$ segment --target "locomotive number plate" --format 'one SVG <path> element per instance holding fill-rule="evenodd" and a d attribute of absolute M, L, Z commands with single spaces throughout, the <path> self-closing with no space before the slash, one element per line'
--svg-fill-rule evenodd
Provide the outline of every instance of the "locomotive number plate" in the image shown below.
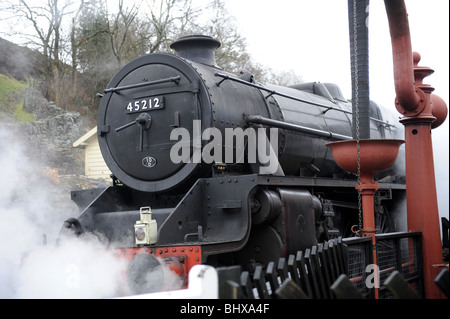
<path fill-rule="evenodd" d="M 126 112 L 129 114 L 133 113 L 142 112 L 161 109 L 164 108 L 164 96 L 155 96 L 153 97 L 143 98 L 136 100 L 131 101 L 127 104 L 126 108 Z"/>

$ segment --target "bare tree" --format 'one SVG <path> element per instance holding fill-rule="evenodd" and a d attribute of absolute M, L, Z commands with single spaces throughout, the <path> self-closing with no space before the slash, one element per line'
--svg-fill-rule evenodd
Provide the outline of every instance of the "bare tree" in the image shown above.
<path fill-rule="evenodd" d="M 63 51 L 62 40 L 62 25 L 63 19 L 69 12 L 68 8 L 72 4 L 68 1 L 60 0 L 49 0 L 45 2 L 39 2 L 27 0 L 5 0 L 2 4 L 2 9 L 13 15 L 17 25 L 23 26 L 17 33 L 26 38 L 29 46 L 39 48 L 43 56 L 43 60 L 42 67 L 46 83 L 53 83 L 53 87 L 47 86 L 45 94 L 48 98 L 54 99 L 57 103 L 60 102 L 61 94 L 64 90 L 60 86 L 63 75 L 63 64 L 61 59 L 61 55 Z"/>
<path fill-rule="evenodd" d="M 129 30 L 133 23 L 138 13 L 139 9 L 139 5 L 133 3 L 132 8 L 124 7 L 124 0 L 119 0 L 118 5 L 118 11 L 114 16 L 112 21 L 109 21 L 109 32 L 111 43 L 111 48 L 113 53 L 117 60 L 118 66 L 122 68 L 124 58 L 127 54 L 127 48 L 126 44 L 129 37 Z"/>
<path fill-rule="evenodd" d="M 192 0 L 151 0 L 148 4 L 151 15 L 151 24 L 153 25 L 154 33 L 151 39 L 151 43 L 149 48 L 149 52 L 163 51 L 170 52 L 170 44 L 178 37 L 191 33 L 190 31 L 195 24 L 193 23 L 196 19 L 201 10 L 192 6 Z"/>
<path fill-rule="evenodd" d="M 78 67 L 78 49 L 80 45 L 85 39 L 77 39 L 76 34 L 76 29 L 79 22 L 79 16 L 82 11 L 85 4 L 85 0 L 81 0 L 79 5 L 72 18 L 71 30 L 70 35 L 71 48 L 72 70 L 71 72 L 72 76 L 72 94 L 75 94 L 77 89 Z"/>
<path fill-rule="evenodd" d="M 152 0 L 127 2 L 118 0 L 114 7 L 108 8 L 108 2 L 103 0 L 1 0 L 0 10 L 4 13 L 0 19 L 13 17 L 18 25 L 26 26 L 14 31 L 28 39 L 28 45 L 39 49 L 43 57 L 42 67 L 46 86 L 45 95 L 61 106 L 89 104 L 95 111 L 97 103 L 93 99 L 95 93 L 105 87 L 113 74 L 128 61 L 144 54 L 155 52 L 171 52 L 170 44 L 181 36 L 196 34 L 206 34 L 218 39 L 222 44 L 215 55 L 218 65 L 231 72 L 238 73 L 242 70 L 250 71 L 259 82 L 275 82 L 281 84 L 300 81 L 300 77 L 291 72 L 279 73 L 274 72 L 269 68 L 253 62 L 250 54 L 246 49 L 246 40 L 238 31 L 232 17 L 226 9 L 225 0 L 213 0 L 205 7 L 196 7 L 193 0 Z M 77 81 L 80 76 L 84 81 Z"/>
<path fill-rule="evenodd" d="M 107 23 L 98 23 L 99 21 L 98 16 L 101 20 L 102 13 L 96 11 L 99 7 L 103 7 L 105 3 L 101 0 L 80 0 L 79 6 L 74 12 L 72 17 L 71 30 L 70 28 L 71 58 L 72 90 L 74 97 L 78 87 L 78 79 L 80 54 L 79 53 L 80 49 L 84 46 L 92 39 L 98 38 L 101 34 L 109 34 L 109 28 Z"/>

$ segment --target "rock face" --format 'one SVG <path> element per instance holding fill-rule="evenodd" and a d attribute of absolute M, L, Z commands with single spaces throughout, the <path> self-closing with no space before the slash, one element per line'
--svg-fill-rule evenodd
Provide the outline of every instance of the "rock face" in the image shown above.
<path fill-rule="evenodd" d="M 48 102 L 40 93 L 33 89 L 27 89 L 25 101 L 23 108 L 26 111 L 35 115 L 37 120 L 36 121 L 25 124 L 25 131 L 29 136 L 39 140 L 41 144 L 48 144 L 56 147 L 57 148 L 68 148 L 75 141 L 84 134 L 83 129 L 83 125 L 80 114 L 77 112 L 67 112 L 60 108 L 53 102 Z"/>
<path fill-rule="evenodd" d="M 66 148 L 73 144 L 73 142 L 83 135 L 82 121 L 78 112 L 69 112 L 28 123 L 24 125 L 26 133 L 33 139 L 38 139 L 43 144 L 47 144 L 55 146 L 57 148 Z"/>
<path fill-rule="evenodd" d="M 78 112 L 68 112 L 43 98 L 40 93 L 32 89 L 27 89 L 24 99 L 23 110 L 36 115 L 36 121 L 22 124 L 17 123 L 14 118 L 6 113 L 0 119 L 0 164 L 5 160 L 9 163 L 14 163 L 13 167 L 4 168 L 5 174 L 11 171 L 13 176 L 20 175 L 22 180 L 32 190 L 41 190 L 40 197 L 44 192 L 47 204 L 58 214 L 64 212 L 74 217 L 78 215 L 78 209 L 70 197 L 70 191 L 75 190 L 96 187 L 100 182 L 84 177 L 84 150 L 70 147 L 74 142 L 86 133 L 83 124 L 82 118 Z M 8 187 L 12 187 L 17 181 L 12 180 L 7 183 Z M 10 160 L 13 154 L 15 159 Z"/>
<path fill-rule="evenodd" d="M 56 106 L 55 103 L 47 101 L 36 89 L 27 89 L 24 95 L 24 103 L 23 110 L 36 116 L 36 120 L 32 122 L 21 124 L 14 122 L 11 117 L 5 117 L 1 124 L 2 129 L 6 130 L 11 133 L 9 136 L 14 136 L 15 141 L 6 141 L 13 147 L 19 143 L 25 159 L 37 164 L 45 171 L 50 171 L 57 172 L 53 175 L 84 175 L 84 155 L 82 150 L 71 148 L 71 145 L 85 133 L 81 116 L 78 112 L 68 112 Z"/>

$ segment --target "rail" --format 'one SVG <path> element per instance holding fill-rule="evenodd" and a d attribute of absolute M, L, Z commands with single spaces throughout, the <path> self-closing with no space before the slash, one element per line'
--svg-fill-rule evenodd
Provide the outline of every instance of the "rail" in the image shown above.
<path fill-rule="evenodd" d="M 419 296 L 424 297 L 423 261 L 422 242 L 421 232 L 398 232 L 394 233 L 376 234 L 377 265 L 379 274 L 379 282 L 383 283 L 394 271 L 398 271 L 417 293 Z M 368 288 L 367 281 L 372 274 L 366 267 L 373 264 L 372 245 L 370 238 L 366 237 L 357 237 L 343 240 L 346 247 L 347 269 L 347 275 L 355 287 L 366 297 L 373 298 L 373 289 Z M 392 297 L 385 287 L 380 284 L 379 291 L 379 299 L 388 299 Z"/>
<path fill-rule="evenodd" d="M 245 118 L 247 124 L 260 124 L 269 126 L 288 130 L 321 137 L 329 139 L 340 140 L 351 140 L 352 137 L 335 133 L 328 131 L 320 130 L 307 127 L 299 125 L 267 118 L 263 117 L 259 115 L 246 115 Z"/>
<path fill-rule="evenodd" d="M 309 248 L 271 262 L 265 266 L 258 265 L 253 272 L 242 271 L 240 266 L 223 267 L 217 269 L 219 280 L 219 298 L 265 299 L 280 298 L 323 299 L 336 298 L 333 289 L 334 283 L 338 282 L 343 275 L 347 276 L 355 294 L 366 299 L 375 298 L 374 288 L 369 284 L 373 273 L 368 266 L 373 266 L 372 241 L 371 237 L 355 237 L 343 239 L 339 237 L 313 246 Z M 376 234 L 377 258 L 380 279 L 379 298 L 386 299 L 393 298 L 387 288 L 382 285 L 389 276 L 398 272 L 420 297 L 424 297 L 423 278 L 422 249 L 422 240 L 421 233 L 415 232 Z"/>
<path fill-rule="evenodd" d="M 154 81 L 144 82 L 128 85 L 123 86 L 104 89 L 104 93 L 119 92 L 123 90 L 124 90 L 143 87 L 148 86 L 165 83 L 169 82 L 173 82 L 178 85 L 181 79 L 181 76 L 174 76 L 176 77 L 171 77 Z"/>
<path fill-rule="evenodd" d="M 219 87 L 225 80 L 229 80 L 248 86 L 256 88 L 260 90 L 270 93 L 265 97 L 266 99 L 273 95 L 276 95 L 293 100 L 309 104 L 327 109 L 322 112 L 322 115 L 331 110 L 348 114 L 353 114 L 353 112 L 342 109 L 333 107 L 329 105 L 311 101 L 290 95 L 279 92 L 254 83 L 249 82 L 229 75 L 218 72 L 214 72 L 214 76 L 223 78 L 223 79 L 215 84 Z M 375 121 L 384 125 L 394 127 L 395 125 L 389 123 L 372 117 L 369 118 L 374 121 Z"/>

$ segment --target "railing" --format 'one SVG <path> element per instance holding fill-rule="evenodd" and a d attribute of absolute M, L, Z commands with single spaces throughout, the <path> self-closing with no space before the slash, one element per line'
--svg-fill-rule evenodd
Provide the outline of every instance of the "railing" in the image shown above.
<path fill-rule="evenodd" d="M 380 283 L 384 282 L 393 271 L 397 270 L 416 292 L 419 296 L 424 297 L 424 285 L 422 241 L 421 232 L 410 232 L 408 233 L 389 233 L 376 235 L 376 241 L 377 259 L 380 275 Z M 391 297 L 389 293 L 382 285 L 380 288 L 380 298 L 386 299 Z"/>
<path fill-rule="evenodd" d="M 219 277 L 219 298 L 269 299 L 274 298 L 304 298 L 325 299 L 332 298 L 330 287 L 340 274 L 345 273 L 346 265 L 344 255 L 344 247 L 341 237 L 316 245 L 304 250 L 272 262 L 264 266 L 258 265 L 253 272 L 242 271 L 240 266 L 223 267 L 217 269 Z"/>
<path fill-rule="evenodd" d="M 365 298 L 375 298 L 374 290 L 369 288 L 366 283 L 370 274 L 367 270 L 367 266 L 373 264 L 373 256 L 372 252 L 373 248 L 371 237 L 354 237 L 352 238 L 347 238 L 343 240 L 345 249 L 346 270 L 345 273 L 352 283 L 360 292 Z"/>
<path fill-rule="evenodd" d="M 377 267 L 378 275 L 379 299 L 388 299 L 392 297 L 382 283 L 395 271 L 399 272 L 415 291 L 419 296 L 424 297 L 423 267 L 422 238 L 420 232 L 400 232 L 396 233 L 388 233 L 376 235 Z M 367 298 L 374 298 L 375 276 L 372 251 L 373 247 L 372 242 L 370 237 L 356 237 L 343 239 L 347 268 L 345 273 L 355 287 L 359 290 L 361 294 Z"/>
<path fill-rule="evenodd" d="M 335 297 L 331 287 L 341 274 L 345 274 L 353 285 L 364 298 L 374 298 L 375 276 L 372 251 L 372 241 L 370 237 L 354 237 L 356 238 L 334 239 L 314 246 L 310 248 L 269 263 L 265 267 L 258 265 L 254 272 L 242 271 L 240 266 L 225 267 L 217 269 L 219 277 L 219 298 L 238 298 L 259 299 L 282 298 L 303 298 L 326 299 Z M 424 297 L 421 233 L 412 232 L 390 233 L 376 235 L 376 241 L 379 281 L 379 298 L 392 298 L 389 292 L 382 284 L 394 271 L 398 271 L 420 297 Z"/>

